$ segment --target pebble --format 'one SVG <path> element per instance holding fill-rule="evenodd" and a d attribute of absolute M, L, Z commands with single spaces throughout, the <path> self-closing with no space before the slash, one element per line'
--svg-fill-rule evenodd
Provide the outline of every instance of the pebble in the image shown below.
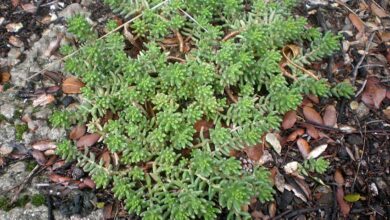
<path fill-rule="evenodd" d="M 14 33 L 18 32 L 22 27 L 23 29 L 23 24 L 19 22 L 20 23 L 10 23 L 6 25 L 6 28 L 8 32 L 12 32 Z"/>
<path fill-rule="evenodd" d="M 13 118 L 16 110 L 14 105 L 13 105 L 9 103 L 6 103 L 0 106 L 0 114 L 1 114 L 7 118 L 8 120 Z"/>
<path fill-rule="evenodd" d="M 13 151 L 13 147 L 9 146 L 11 145 L 5 144 L 1 146 L 0 149 L 0 155 L 1 155 L 5 156 L 9 154 Z"/>
<path fill-rule="evenodd" d="M 378 189 L 375 183 L 371 183 L 369 186 L 369 189 L 371 193 L 371 195 L 375 197 L 375 196 L 379 195 Z"/>
<path fill-rule="evenodd" d="M 358 117 L 359 118 L 361 118 L 359 119 L 363 118 L 369 114 L 370 110 L 362 101 L 361 103 L 359 103 L 357 110 L 356 108 L 356 113 Z"/>

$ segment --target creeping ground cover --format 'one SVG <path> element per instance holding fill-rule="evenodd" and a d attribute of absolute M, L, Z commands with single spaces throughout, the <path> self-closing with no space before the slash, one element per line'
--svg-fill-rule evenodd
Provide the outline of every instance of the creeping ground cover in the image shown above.
<path fill-rule="evenodd" d="M 306 67 L 311 63 L 317 61 L 339 50 L 340 37 L 329 32 L 321 33 L 318 29 L 309 26 L 305 18 L 293 15 L 292 11 L 297 2 L 293 0 L 273 1 L 254 0 L 250 1 L 234 0 L 168 0 L 164 1 L 120 0 L 103 0 L 114 12 L 128 20 L 118 28 L 117 21 L 107 22 L 104 35 L 96 31 L 81 14 L 68 20 L 68 31 L 74 34 L 76 44 L 61 47 L 61 53 L 66 57 L 65 68 L 68 74 L 76 76 L 85 84 L 81 90 L 81 104 L 77 109 L 58 111 L 51 116 L 50 121 L 55 126 L 67 127 L 86 124 L 91 137 L 99 141 L 97 153 L 88 149 L 95 142 L 81 141 L 71 135 L 71 139 L 59 141 L 56 152 L 63 158 L 70 161 L 77 160 L 79 166 L 88 172 L 98 187 L 111 189 L 117 198 L 123 200 L 128 211 L 145 219 L 215 219 L 222 213 L 226 213 L 229 219 L 251 218 L 244 208 L 254 198 L 261 202 L 272 200 L 274 191 L 269 175 L 269 171 L 255 162 L 250 169 L 244 169 L 237 155 L 244 149 L 261 143 L 263 135 L 279 128 L 283 115 L 301 104 L 304 95 L 347 97 L 353 94 L 352 86 L 347 83 L 331 84 Z M 322 159 L 308 161 L 303 165 L 307 170 L 323 173 L 328 165 L 327 160 Z M 103 151 L 115 158 L 107 163 L 99 156 Z"/>

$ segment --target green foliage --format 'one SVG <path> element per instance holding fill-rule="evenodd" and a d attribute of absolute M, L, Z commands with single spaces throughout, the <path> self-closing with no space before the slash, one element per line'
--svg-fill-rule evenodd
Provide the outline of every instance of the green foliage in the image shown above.
<path fill-rule="evenodd" d="M 40 206 L 44 204 L 45 202 L 45 196 L 41 194 L 34 194 L 36 195 L 32 195 L 31 200 L 31 204 L 33 204 L 35 206 Z"/>
<path fill-rule="evenodd" d="M 90 174 L 98 187 L 110 187 L 116 198 L 125 201 L 125 209 L 146 219 L 216 219 L 223 209 L 227 210 L 229 219 L 250 218 L 249 214 L 241 209 L 255 196 L 261 202 L 271 201 L 274 193 L 267 170 L 255 164 L 252 172 L 243 172 L 240 161 L 229 154 L 233 150 L 241 150 L 245 147 L 259 144 L 264 133 L 278 128 L 284 113 L 299 106 L 304 94 L 347 96 L 353 91 L 345 83 L 332 88 L 325 80 L 313 80 L 295 66 L 304 66 L 328 56 L 338 49 L 339 37 L 328 33 L 321 34 L 317 29 L 306 29 L 307 21 L 301 17 L 292 16 L 292 7 L 298 2 L 294 0 L 273 1 L 211 0 L 173 0 L 169 1 L 143 0 L 103 0 L 117 13 L 129 18 L 135 18 L 129 28 L 133 35 L 143 43 L 140 53 L 131 56 L 127 54 L 129 47 L 120 33 L 113 33 L 97 41 L 97 35 L 86 21 L 78 15 L 68 21 L 69 29 L 83 45 L 79 51 L 66 60 L 65 67 L 66 71 L 77 76 L 86 84 L 82 89 L 82 103 L 75 112 L 55 112 L 49 120 L 55 126 L 67 127 L 76 123 L 88 123 L 89 130 L 100 134 L 103 138 L 103 147 L 119 156 L 119 162 L 108 165 L 96 155 L 86 149 L 83 153 L 70 141 L 66 140 L 59 143 L 56 152 L 67 161 L 77 160 L 79 166 Z M 279 67 L 283 57 L 281 50 L 288 43 L 301 44 L 302 52 L 289 65 L 292 75 L 299 80 L 286 79 Z M 178 35 L 188 40 L 191 50 L 184 53 L 175 48 L 162 47 L 163 39 Z M 327 166 L 326 161 L 320 159 L 306 162 L 305 168 L 311 172 L 324 172 Z M 68 45 L 60 50 L 64 55 L 73 53 L 76 49 Z M 102 119 L 109 112 L 115 116 L 103 124 Z M 117 26 L 112 22 L 108 22 L 106 30 L 113 30 Z M 200 129 L 194 125 L 198 123 L 213 124 Z M 184 62 L 177 62 L 172 56 L 177 56 Z M 236 32 L 229 40 L 223 37 Z"/>
<path fill-rule="evenodd" d="M 25 124 L 15 124 L 15 136 L 16 140 L 20 140 L 19 141 L 23 139 L 23 136 L 24 132 L 28 131 L 28 126 Z"/>
<path fill-rule="evenodd" d="M 318 157 L 320 158 L 314 159 L 305 160 L 303 164 L 303 168 L 305 173 L 307 173 L 307 171 L 311 172 L 315 172 L 321 174 L 325 173 L 329 166 L 330 162 L 322 157 Z"/>

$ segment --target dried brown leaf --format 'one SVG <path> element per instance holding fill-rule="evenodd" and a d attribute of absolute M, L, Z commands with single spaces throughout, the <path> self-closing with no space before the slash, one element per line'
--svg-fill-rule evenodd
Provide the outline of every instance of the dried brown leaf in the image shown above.
<path fill-rule="evenodd" d="M 344 217 L 347 217 L 349 215 L 350 209 L 351 208 L 349 204 L 344 200 L 344 191 L 342 187 L 338 187 L 337 190 L 336 195 L 336 199 L 338 203 L 340 210 Z"/>
<path fill-rule="evenodd" d="M 104 151 L 102 155 L 101 156 L 101 161 L 102 159 L 104 163 L 104 167 L 108 168 L 111 163 L 111 157 L 109 152 L 108 151 Z"/>
<path fill-rule="evenodd" d="M 273 202 L 269 204 L 268 209 L 269 216 L 272 218 L 275 217 L 277 209 L 276 203 L 274 202 Z"/>
<path fill-rule="evenodd" d="M 39 141 L 33 144 L 32 147 L 35 150 L 41 151 L 45 151 L 51 149 L 53 150 L 57 148 L 57 146 L 54 142 L 46 140 L 42 140 L 44 141 Z"/>
<path fill-rule="evenodd" d="M 288 111 L 284 116 L 282 124 L 282 128 L 285 129 L 285 130 L 293 127 L 297 120 L 297 116 L 296 111 Z"/>
<path fill-rule="evenodd" d="M 309 154 L 311 150 L 311 148 L 309 144 L 305 139 L 301 138 L 300 137 L 297 141 L 297 144 L 298 148 L 302 155 L 304 159 L 307 159 Z"/>
<path fill-rule="evenodd" d="M 302 190 L 304 193 L 307 199 L 310 200 L 312 199 L 312 193 L 309 186 L 308 185 L 304 180 L 296 177 L 294 177 L 294 180 Z"/>
<path fill-rule="evenodd" d="M 289 135 L 286 140 L 288 142 L 292 142 L 296 140 L 298 136 L 300 136 L 304 134 L 305 133 L 304 129 L 300 128 L 296 130 Z"/>
<path fill-rule="evenodd" d="M 377 3 L 372 2 L 370 5 L 370 6 L 372 13 L 381 18 L 389 17 L 390 16 L 383 8 L 376 4 Z"/>
<path fill-rule="evenodd" d="M 382 102 L 386 96 L 386 89 L 381 85 L 379 80 L 375 77 L 371 77 L 367 79 L 367 82 L 364 90 L 362 96 L 362 100 L 366 105 L 375 107 L 375 108 L 379 109 L 381 105 Z"/>
<path fill-rule="evenodd" d="M 56 174 L 52 173 L 54 174 L 49 175 L 49 179 L 53 182 L 58 183 L 60 183 L 64 185 L 67 185 L 68 182 L 72 180 L 71 179 L 70 177 L 63 176 Z"/>
<path fill-rule="evenodd" d="M 324 145 L 321 145 L 317 147 L 310 151 L 309 155 L 308 155 L 307 159 L 314 159 L 318 157 L 326 150 L 328 145 L 326 144 L 322 144 Z"/>
<path fill-rule="evenodd" d="M 86 132 L 86 128 L 87 129 L 85 125 L 79 125 L 75 126 L 72 130 L 69 135 L 69 138 L 73 140 L 77 140 L 81 138 Z"/>
<path fill-rule="evenodd" d="M 380 32 L 380 37 L 383 42 L 386 42 L 390 41 L 390 32 Z"/>
<path fill-rule="evenodd" d="M 41 106 L 45 106 L 55 101 L 55 97 L 51 94 L 43 94 L 38 97 L 38 98 L 33 101 L 33 105 L 34 107 Z"/>
<path fill-rule="evenodd" d="M 80 90 L 85 84 L 78 79 L 74 77 L 69 77 L 63 81 L 62 87 L 62 91 L 67 94 L 77 94 L 82 92 Z"/>
<path fill-rule="evenodd" d="M 33 157 L 39 165 L 43 165 L 45 164 L 47 160 L 45 156 L 42 152 L 37 150 L 33 150 L 31 154 L 32 154 Z"/>
<path fill-rule="evenodd" d="M 319 103 L 319 99 L 318 96 L 310 94 L 306 96 L 308 97 L 307 98 L 311 100 L 313 103 L 318 104 Z"/>
<path fill-rule="evenodd" d="M 200 132 L 203 128 L 203 132 L 207 132 L 209 129 L 213 127 L 213 123 L 214 122 L 205 120 L 201 119 L 203 120 L 198 120 L 194 125 L 195 130 L 198 132 Z"/>
<path fill-rule="evenodd" d="M 313 125 L 307 124 L 305 125 L 306 129 L 306 133 L 310 136 L 315 139 L 318 139 L 320 137 L 319 132 Z"/>
<path fill-rule="evenodd" d="M 9 72 L 7 71 L 2 71 L 0 74 L 0 83 L 3 83 L 1 84 L 8 82 L 10 80 L 11 76 Z"/>
<path fill-rule="evenodd" d="M 353 13 L 350 13 L 348 16 L 348 17 L 354 26 L 358 31 L 359 32 L 363 33 L 365 29 L 365 25 L 364 23 L 360 18 L 360 17 Z"/>
<path fill-rule="evenodd" d="M 335 173 L 334 174 L 334 179 L 336 183 L 337 183 L 339 187 L 343 186 L 345 181 L 341 171 L 340 169 L 336 169 Z"/>
<path fill-rule="evenodd" d="M 337 113 L 336 109 L 334 105 L 330 105 L 326 107 L 325 112 L 323 116 L 324 125 L 331 127 L 334 127 L 336 125 L 337 121 Z"/>
<path fill-rule="evenodd" d="M 319 113 L 311 107 L 306 106 L 304 107 L 303 108 L 303 112 L 304 116 L 307 121 L 314 122 L 314 123 L 322 125 L 323 124 L 323 120 Z"/>
<path fill-rule="evenodd" d="M 245 147 L 243 150 L 247 155 L 249 159 L 253 160 L 254 161 L 258 161 L 260 159 L 264 152 L 263 146 L 262 144 L 258 144 L 250 147 Z"/>
<path fill-rule="evenodd" d="M 265 138 L 267 142 L 268 143 L 272 146 L 276 153 L 277 152 L 280 156 L 281 152 L 282 147 L 278 138 L 276 134 L 272 133 L 268 133 Z"/>
<path fill-rule="evenodd" d="M 10 42 L 8 43 L 15 47 L 23 47 L 24 45 L 23 41 L 18 38 L 18 37 L 11 35 L 9 38 L 8 42 Z"/>
<path fill-rule="evenodd" d="M 101 136 L 99 134 L 93 133 L 94 134 L 89 134 L 85 135 L 78 140 L 76 144 L 77 147 L 89 147 L 93 145 L 99 140 Z"/>
<path fill-rule="evenodd" d="M 94 189 L 96 186 L 95 182 L 90 178 L 87 178 L 83 180 L 83 183 L 88 187 L 92 189 Z"/>
<path fill-rule="evenodd" d="M 30 3 L 26 3 L 28 4 L 22 4 L 21 6 L 24 11 L 30 13 L 35 13 L 37 9 L 37 8 L 34 4 Z"/>

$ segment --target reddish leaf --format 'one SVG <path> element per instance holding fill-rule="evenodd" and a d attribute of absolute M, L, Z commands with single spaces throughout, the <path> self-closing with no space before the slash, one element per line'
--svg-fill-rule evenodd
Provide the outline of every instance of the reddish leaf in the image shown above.
<path fill-rule="evenodd" d="M 30 115 L 26 114 L 20 119 L 24 122 L 28 124 L 27 125 L 30 131 L 35 131 L 38 127 L 36 123 L 31 119 Z"/>
<path fill-rule="evenodd" d="M 26 4 L 22 4 L 21 6 L 23 10 L 29 13 L 35 13 L 37 9 L 37 8 L 34 4 L 28 3 Z"/>
<path fill-rule="evenodd" d="M 295 182 L 297 183 L 300 188 L 301 188 L 305 195 L 308 200 L 311 200 L 312 198 L 312 193 L 309 186 L 308 185 L 305 181 L 297 177 L 294 177 Z"/>
<path fill-rule="evenodd" d="M 69 138 L 73 140 L 77 140 L 81 138 L 86 132 L 86 126 L 84 125 L 77 125 L 79 126 L 75 126 L 72 130 L 69 135 Z"/>
<path fill-rule="evenodd" d="M 76 78 L 74 77 L 69 77 L 63 81 L 62 88 L 63 92 L 69 94 L 77 94 L 82 92 L 80 90 L 85 84 Z"/>
<path fill-rule="evenodd" d="M 304 134 L 305 133 L 304 129 L 300 128 L 301 129 L 298 129 L 291 133 L 287 138 L 287 142 L 292 142 L 296 140 L 298 136 L 300 136 Z"/>
<path fill-rule="evenodd" d="M 310 107 L 306 106 L 304 107 L 303 108 L 303 112 L 304 116 L 307 121 L 314 122 L 314 123 L 322 125 L 323 123 L 322 117 L 320 115 L 317 111 Z"/>
<path fill-rule="evenodd" d="M 340 210 L 344 217 L 347 217 L 350 211 L 350 206 L 344 199 L 344 191 L 342 187 L 338 187 L 337 190 L 336 195 L 336 199 L 338 203 Z"/>
<path fill-rule="evenodd" d="M 87 179 L 84 179 L 82 183 L 83 183 L 88 187 L 92 189 L 94 189 L 96 186 L 95 182 L 90 178 L 85 178 Z"/>
<path fill-rule="evenodd" d="M 65 183 L 67 183 L 72 180 L 71 179 L 70 177 L 62 176 L 53 173 L 53 174 L 50 175 L 49 178 L 52 182 L 64 184 Z"/>
<path fill-rule="evenodd" d="M 318 96 L 310 94 L 306 96 L 314 103 L 317 104 L 319 103 L 319 99 Z"/>
<path fill-rule="evenodd" d="M 51 94 L 43 94 L 38 97 L 38 98 L 33 101 L 33 105 L 34 107 L 41 106 L 46 106 L 46 105 L 51 103 L 55 101 L 55 97 Z"/>
<path fill-rule="evenodd" d="M 376 77 L 371 77 L 367 79 L 367 81 L 366 86 L 363 92 L 362 96 L 362 100 L 365 104 L 369 106 L 373 106 L 378 109 L 386 96 L 386 89 L 381 86 L 379 81 Z"/>
<path fill-rule="evenodd" d="M 282 124 L 282 128 L 286 130 L 287 129 L 292 128 L 297 120 L 297 118 L 296 111 L 290 111 L 288 112 L 284 115 L 284 116 Z"/>
<path fill-rule="evenodd" d="M 258 144 L 250 147 L 246 147 L 243 149 L 246 154 L 247 154 L 248 158 L 254 161 L 258 161 L 261 157 L 262 156 L 264 151 L 263 149 L 263 145 L 262 144 Z"/>
<path fill-rule="evenodd" d="M 305 140 L 301 138 L 299 138 L 297 142 L 297 144 L 298 148 L 302 155 L 305 160 L 308 156 L 311 150 L 311 148 L 308 142 Z"/>
<path fill-rule="evenodd" d="M 315 139 L 317 139 L 321 136 L 319 136 L 319 131 L 312 125 L 308 124 L 304 126 L 306 127 L 306 133 L 310 136 Z"/>
<path fill-rule="evenodd" d="M 337 113 L 335 107 L 332 105 L 330 105 L 326 107 L 325 112 L 323 116 L 324 125 L 331 127 L 334 127 L 336 125 L 337 121 Z"/>
<path fill-rule="evenodd" d="M 365 26 L 364 22 L 355 14 L 354 13 L 350 13 L 348 16 L 348 17 L 351 21 L 355 28 L 360 32 L 364 32 Z"/>
<path fill-rule="evenodd" d="M 389 15 L 385 10 L 374 2 L 372 2 L 370 6 L 371 10 L 373 13 L 374 14 L 379 17 L 382 18 L 388 17 Z"/>
<path fill-rule="evenodd" d="M 56 144 L 54 142 L 45 140 L 43 141 L 39 141 L 33 144 L 32 147 L 35 150 L 41 151 L 45 151 L 50 149 L 53 150 L 57 148 Z"/>
<path fill-rule="evenodd" d="M 34 158 L 39 165 L 43 165 L 45 164 L 47 160 L 45 156 L 42 152 L 37 150 L 33 150 L 32 153 L 31 153 Z"/>
<path fill-rule="evenodd" d="M 89 134 L 85 135 L 78 140 L 76 144 L 77 147 L 89 147 L 93 145 L 98 141 L 101 136 L 99 134 L 93 133 L 95 134 Z"/>
<path fill-rule="evenodd" d="M 338 169 L 337 168 L 334 174 L 334 179 L 336 183 L 337 183 L 339 187 L 343 186 L 345 181 L 344 182 L 344 178 L 340 170 Z"/>
<path fill-rule="evenodd" d="M 110 166 L 111 161 L 111 157 L 109 152 L 108 151 L 104 151 L 102 155 L 101 156 L 101 160 L 105 161 L 104 162 L 104 167 L 108 168 L 109 164 Z"/>
<path fill-rule="evenodd" d="M 198 120 L 194 125 L 195 130 L 198 132 L 200 132 L 203 128 L 203 132 L 207 132 L 209 129 L 213 127 L 213 123 L 212 121 L 202 120 Z"/>

